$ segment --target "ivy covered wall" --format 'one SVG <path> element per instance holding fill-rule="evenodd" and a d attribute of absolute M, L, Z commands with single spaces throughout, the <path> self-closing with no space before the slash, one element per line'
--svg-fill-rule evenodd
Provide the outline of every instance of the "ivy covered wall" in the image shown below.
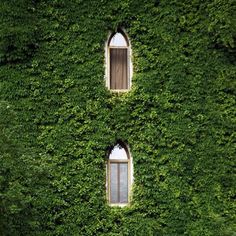
<path fill-rule="evenodd" d="M 236 235 L 235 174 L 235 141 L 236 33 L 236 4 L 234 0 L 181 1 L 133 0 L 110 1 L 60 0 L 2 0 L 0 6 L 0 188 L 0 235 L 160 235 L 227 236 Z M 107 149 L 118 140 L 122 140 L 129 145 L 133 159 L 134 169 L 134 181 L 132 201 L 129 207 L 117 208 L 108 206 L 106 199 L 106 167 Z M 105 86 L 105 57 L 104 48 L 109 32 L 115 32 L 120 26 L 125 28 L 131 41 L 134 70 L 131 92 L 121 94 L 111 93 Z"/>

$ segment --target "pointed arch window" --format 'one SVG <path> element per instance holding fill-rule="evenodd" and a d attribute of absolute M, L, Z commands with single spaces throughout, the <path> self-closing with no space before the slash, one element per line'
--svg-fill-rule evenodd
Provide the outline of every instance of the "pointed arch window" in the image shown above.
<path fill-rule="evenodd" d="M 119 205 L 127 205 L 129 201 L 130 197 L 130 193 L 132 180 L 132 164 L 130 155 L 128 149 L 125 144 L 121 143 L 117 143 L 111 150 L 109 154 L 108 165 L 107 164 L 108 169 L 107 173 L 108 185 L 108 199 L 110 204 Z"/>
<path fill-rule="evenodd" d="M 131 76 L 132 70 L 130 50 L 130 44 L 128 38 L 124 33 L 123 31 L 119 30 L 119 31 L 111 35 L 108 41 L 107 56 L 108 61 L 107 70 L 107 76 L 108 78 L 107 85 L 110 90 L 119 91 L 126 91 L 130 89 L 131 85 Z"/>

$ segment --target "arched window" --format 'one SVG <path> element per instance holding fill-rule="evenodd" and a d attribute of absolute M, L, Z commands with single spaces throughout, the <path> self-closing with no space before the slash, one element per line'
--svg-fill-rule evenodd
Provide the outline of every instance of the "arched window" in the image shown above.
<path fill-rule="evenodd" d="M 131 85 L 131 75 L 132 71 L 131 58 L 131 53 L 129 41 L 127 37 L 124 33 L 123 31 L 119 30 L 119 31 L 111 35 L 108 41 L 106 57 L 107 57 L 107 85 L 110 90 L 119 91 L 126 91 L 130 89 Z"/>
<path fill-rule="evenodd" d="M 108 199 L 110 204 L 119 205 L 127 205 L 129 201 L 132 181 L 132 164 L 130 155 L 128 149 L 126 145 L 122 143 L 117 143 L 111 150 L 109 154 L 108 164 L 107 167 Z"/>

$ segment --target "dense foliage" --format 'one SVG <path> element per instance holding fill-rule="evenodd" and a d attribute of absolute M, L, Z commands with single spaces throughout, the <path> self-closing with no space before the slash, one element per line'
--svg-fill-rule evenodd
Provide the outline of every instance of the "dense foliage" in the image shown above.
<path fill-rule="evenodd" d="M 236 216 L 235 133 L 236 117 L 235 111 L 236 45 L 236 4 L 234 0 L 180 0 L 161 1 L 153 0 L 90 1 L 80 0 L 71 1 L 67 0 L 1 0 L 0 7 L 0 191 L 0 235 L 160 235 L 227 236 L 236 235 Z M 104 78 L 104 48 L 109 32 L 116 31 L 118 27 L 125 27 L 131 40 L 134 68 L 131 91 L 123 94 L 112 93 L 106 89 Z M 123 208 L 110 207 L 107 203 L 105 186 L 107 149 L 118 140 L 122 140 L 129 145 L 134 163 L 134 177 L 133 196 L 130 206 Z"/>

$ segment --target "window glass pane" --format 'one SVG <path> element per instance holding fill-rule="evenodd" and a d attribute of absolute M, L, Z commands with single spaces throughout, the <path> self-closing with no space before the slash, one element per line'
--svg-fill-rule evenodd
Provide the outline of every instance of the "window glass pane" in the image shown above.
<path fill-rule="evenodd" d="M 110 46 L 128 46 L 126 41 L 124 37 L 121 33 L 116 33 L 112 38 L 110 42 Z"/>
<path fill-rule="evenodd" d="M 110 51 L 110 88 L 113 89 L 119 89 L 117 90 L 124 89 L 128 89 L 128 82 L 127 57 L 127 49 L 121 48 L 111 48 Z"/>
<path fill-rule="evenodd" d="M 127 203 L 128 201 L 128 164 L 126 163 L 120 163 L 119 166 L 120 164 L 119 168 L 120 174 L 119 173 L 120 178 L 120 182 L 119 186 L 120 190 L 120 203 Z"/>
<path fill-rule="evenodd" d="M 128 159 L 127 154 L 124 148 L 119 145 L 118 145 L 114 146 L 114 147 L 111 152 L 109 158 L 109 159 L 113 160 L 111 159 L 122 159 L 120 160 L 124 159 L 122 160 Z"/>
<path fill-rule="evenodd" d="M 113 203 L 117 203 L 119 201 L 118 196 L 118 164 L 116 163 L 111 163 L 110 166 L 110 202 Z"/>

